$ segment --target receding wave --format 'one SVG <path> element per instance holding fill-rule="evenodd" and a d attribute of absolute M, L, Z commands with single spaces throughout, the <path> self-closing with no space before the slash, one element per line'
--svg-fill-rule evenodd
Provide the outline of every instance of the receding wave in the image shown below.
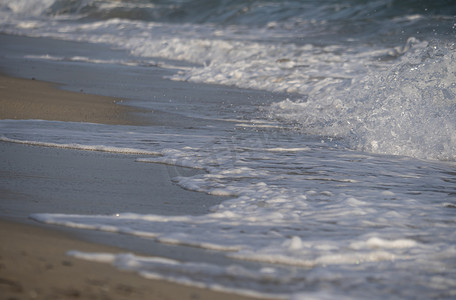
<path fill-rule="evenodd" d="M 8 138 L 4 136 L 0 136 L 0 141 L 5 142 L 13 143 L 30 145 L 35 146 L 49 147 L 67 149 L 79 150 L 92 151 L 105 152 L 127 154 L 131 154 L 154 155 L 160 155 L 160 153 L 149 151 L 130 148 L 117 147 L 101 145 L 86 145 L 75 143 L 63 144 L 48 142 L 41 142 L 29 140 L 21 140 Z"/>
<path fill-rule="evenodd" d="M 109 44 L 137 56 L 138 60 L 103 60 L 107 63 L 148 66 L 155 65 L 165 67 L 159 60 L 191 62 L 169 78 L 175 80 L 211 83 L 300 95 L 301 101 L 279 99 L 270 109 L 270 117 L 290 123 L 296 123 L 306 133 L 346 138 L 351 148 L 372 152 L 445 160 L 454 160 L 456 156 L 455 117 L 455 52 L 454 40 L 456 5 L 450 1 L 294 1 L 211 1 L 207 0 L 185 1 L 112 1 L 28 0 L 12 2 L 0 0 L 0 14 L 3 18 L 1 32 Z M 70 61 L 81 61 L 79 56 Z M 76 18 L 81 22 L 71 22 Z"/>

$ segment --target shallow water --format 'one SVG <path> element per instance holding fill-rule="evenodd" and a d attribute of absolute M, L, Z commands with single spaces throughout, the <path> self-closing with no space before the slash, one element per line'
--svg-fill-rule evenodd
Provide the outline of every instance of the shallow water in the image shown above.
<path fill-rule="evenodd" d="M 179 92 L 163 94 L 138 91 L 128 86 L 110 88 L 108 93 L 129 94 L 136 104 L 185 117 L 183 123 L 141 127 L 38 121 L 0 121 L 1 140 L 47 146 L 125 153 L 141 153 L 138 163 L 158 163 L 202 169 L 207 172 L 189 176 L 179 174 L 171 180 L 186 189 L 231 197 L 202 216 L 168 216 L 119 212 L 113 215 L 79 215 L 35 214 L 33 218 L 42 222 L 89 229 L 116 232 L 155 239 L 159 242 L 197 247 L 223 253 L 234 261 L 230 266 L 138 257 L 130 255 L 72 254 L 82 258 L 111 262 L 122 268 L 138 270 L 147 276 L 271 296 L 324 299 L 339 296 L 358 298 L 453 298 L 456 293 L 456 237 L 454 232 L 456 199 L 456 74 L 454 37 L 455 7 L 448 1 L 429 3 L 389 1 L 283 1 L 210 1 L 113 2 L 109 1 L 41 1 L 41 11 L 29 1 L 19 1 L 20 5 L 2 4 L 0 11 L 5 17 L 0 26 L 1 32 L 107 44 L 128 51 L 129 55 L 110 55 L 103 57 L 89 51 L 82 55 L 23 55 L 26 60 L 39 63 L 109 66 L 119 72 L 132 72 L 145 87 L 148 70 L 160 70 L 171 88 L 185 82 L 231 85 L 255 90 L 239 90 L 229 97 L 230 89 L 218 85 L 212 91 L 202 84 L 196 98 L 188 85 Z M 243 264 L 253 260 L 260 264 Z"/>

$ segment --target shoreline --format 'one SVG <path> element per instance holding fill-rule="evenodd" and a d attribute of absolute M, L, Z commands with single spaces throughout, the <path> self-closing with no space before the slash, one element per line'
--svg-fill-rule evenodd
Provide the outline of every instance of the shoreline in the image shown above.
<path fill-rule="evenodd" d="M 39 299 L 152 299 L 158 300 L 163 299 L 198 299 L 202 300 L 221 299 L 256 299 L 233 294 L 212 291 L 207 289 L 182 285 L 163 280 L 147 279 L 133 272 L 119 270 L 109 264 L 91 262 L 75 258 L 65 254 L 71 250 L 111 253 L 125 253 L 123 249 L 80 241 L 60 231 L 0 219 L 0 293 L 3 299 L 20 299 L 24 298 Z"/>
<path fill-rule="evenodd" d="M 185 190 L 171 182 L 169 167 L 157 164 L 136 164 L 132 155 L 121 155 L 42 147 L 2 142 L 0 149 L 4 164 L 11 167 L 0 175 L 0 209 L 0 294 L 7 298 L 58 299 L 219 299 L 259 299 L 250 297 L 180 284 L 158 279 L 146 279 L 135 273 L 119 270 L 108 264 L 88 262 L 65 255 L 70 250 L 101 252 L 131 252 L 142 253 L 142 249 L 148 250 L 147 255 L 158 256 L 174 255 L 183 259 L 195 257 L 200 260 L 220 261 L 218 257 L 198 249 L 154 244 L 152 240 L 141 240 L 134 248 L 129 242 L 128 236 L 123 236 L 118 240 L 112 235 L 100 232 L 88 232 L 84 230 L 63 228 L 35 222 L 28 219 L 28 212 L 99 213 L 111 210 L 123 211 L 127 209 L 152 213 L 185 213 L 192 205 L 194 210 L 191 214 L 201 214 L 225 198 Z M 86 122 L 115 125 L 156 125 L 153 117 L 160 117 L 159 112 L 119 104 L 116 98 L 88 94 L 60 89 L 61 83 L 19 78 L 9 68 L 4 69 L 0 60 L 0 119 L 36 119 L 72 122 Z M 145 206 L 144 198 L 134 196 L 133 207 L 119 201 L 112 202 L 111 195 L 120 191 L 109 192 L 114 185 L 120 188 L 129 185 L 136 189 L 143 188 L 143 195 L 151 195 L 151 190 L 162 188 L 155 196 L 157 202 Z M 95 206 L 87 204 L 93 200 L 94 190 L 102 188 Z M 118 183 L 136 172 L 131 182 L 124 185 Z M 103 180 L 94 182 L 93 172 L 97 172 Z M 170 172 L 177 172 L 174 166 Z M 116 168 L 115 172 L 108 168 Z"/>
<path fill-rule="evenodd" d="M 52 298 L 65 299 L 177 299 L 257 299 L 229 293 L 175 283 L 158 279 L 146 279 L 135 273 L 119 270 L 109 264 L 90 262 L 65 255 L 69 250 L 116 253 L 126 253 L 136 251 L 130 247 L 123 248 L 120 242 L 108 235 L 99 232 L 91 233 L 84 230 L 57 227 L 32 221 L 27 217 L 29 213 L 38 210 L 62 212 L 99 213 L 123 209 L 111 201 L 109 194 L 98 200 L 96 207 L 90 208 L 91 197 L 85 205 L 81 199 L 63 195 L 72 189 L 64 184 L 73 181 L 84 186 L 84 191 L 90 195 L 95 190 L 89 186 L 93 178 L 85 178 L 82 174 L 91 173 L 90 166 L 100 171 L 99 176 L 117 174 L 106 169 L 99 170 L 100 166 L 113 166 L 131 175 L 133 171 L 140 174 L 131 180 L 149 176 L 156 178 L 151 182 L 136 182 L 138 186 L 148 185 L 148 189 L 163 188 L 158 192 L 159 202 L 148 207 L 143 204 L 145 200 L 139 197 L 127 208 L 133 211 L 132 205 L 139 211 L 175 212 L 180 209 L 182 214 L 190 206 L 182 202 L 172 200 L 183 198 L 197 201 L 195 206 L 210 207 L 211 199 L 222 198 L 184 190 L 171 182 L 167 166 L 156 164 L 138 164 L 134 162 L 133 155 L 88 152 L 80 150 L 61 149 L 18 144 L 0 141 L 0 151 L 7 164 L 12 166 L 11 170 L 3 166 L 4 172 L 0 177 L 3 183 L 0 187 L 2 194 L 0 221 L 0 293 L 7 299 L 27 297 L 34 299 L 48 299 Z M 43 104 L 43 110 L 32 111 L 43 99 L 43 95 L 50 95 L 56 106 L 65 101 L 58 97 L 62 92 L 51 84 L 3 76 L 1 83 L 18 82 L 25 85 L 30 96 L 34 97 L 35 105 L 21 107 L 25 117 L 28 113 L 40 119 L 53 120 L 56 112 Z M 71 98 L 70 103 L 83 99 L 99 99 L 101 103 L 91 107 L 102 110 L 105 115 L 92 120 L 101 124 L 107 120 L 115 124 L 123 124 L 131 110 L 112 102 L 112 98 L 79 94 Z M 3 98 L 0 119 L 11 113 L 8 109 L 13 106 L 3 104 L 14 101 L 18 95 L 17 90 L 10 88 L 7 97 Z M 119 180 L 114 178 L 113 185 L 108 185 L 110 178 L 104 178 L 105 194 Z M 168 247 L 152 246 L 156 247 L 158 256 L 166 253 Z M 34 93 L 34 87 L 44 89 L 44 93 Z M 49 173 L 43 173 L 43 165 L 49 166 Z M 145 249 L 151 246 L 149 242 L 139 247 Z M 119 106 L 119 110 L 110 110 L 109 106 Z M 78 120 L 78 112 L 69 120 Z M 9 89 L 0 88 L 0 94 Z M 82 170 L 80 174 L 76 170 L 79 165 Z M 54 172 L 61 175 L 53 177 Z M 101 116 L 94 112 L 93 116 Z M 63 115 L 61 119 L 68 121 Z"/>

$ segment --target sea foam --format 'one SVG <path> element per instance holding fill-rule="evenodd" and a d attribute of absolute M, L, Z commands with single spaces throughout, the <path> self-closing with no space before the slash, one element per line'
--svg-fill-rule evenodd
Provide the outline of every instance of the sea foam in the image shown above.
<path fill-rule="evenodd" d="M 304 101 L 294 101 L 286 100 L 273 104 L 270 111 L 273 118 L 278 118 L 286 122 L 297 122 L 304 132 L 312 134 L 346 138 L 353 149 L 385 154 L 404 155 L 422 158 L 452 160 L 456 159 L 456 63 L 456 52 L 453 44 L 430 44 L 425 41 L 416 44 L 393 66 L 386 71 L 370 72 L 365 77 L 354 78 L 352 84 L 345 87 L 336 86 L 330 89 L 312 93 Z"/>

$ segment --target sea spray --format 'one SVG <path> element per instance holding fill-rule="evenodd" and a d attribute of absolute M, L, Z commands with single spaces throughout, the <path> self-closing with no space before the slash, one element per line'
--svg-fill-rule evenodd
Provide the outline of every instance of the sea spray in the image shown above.
<path fill-rule="evenodd" d="M 347 86 L 336 85 L 331 88 L 311 93 L 302 101 L 293 101 L 287 100 L 272 104 L 270 110 L 271 116 L 286 122 L 297 123 L 304 133 L 344 138 L 353 149 L 385 154 L 404 155 L 422 158 L 446 160 L 454 160 L 456 156 L 456 53 L 454 43 L 431 43 L 418 41 L 390 68 L 383 71 L 371 71 L 366 76 L 354 77 Z"/>

